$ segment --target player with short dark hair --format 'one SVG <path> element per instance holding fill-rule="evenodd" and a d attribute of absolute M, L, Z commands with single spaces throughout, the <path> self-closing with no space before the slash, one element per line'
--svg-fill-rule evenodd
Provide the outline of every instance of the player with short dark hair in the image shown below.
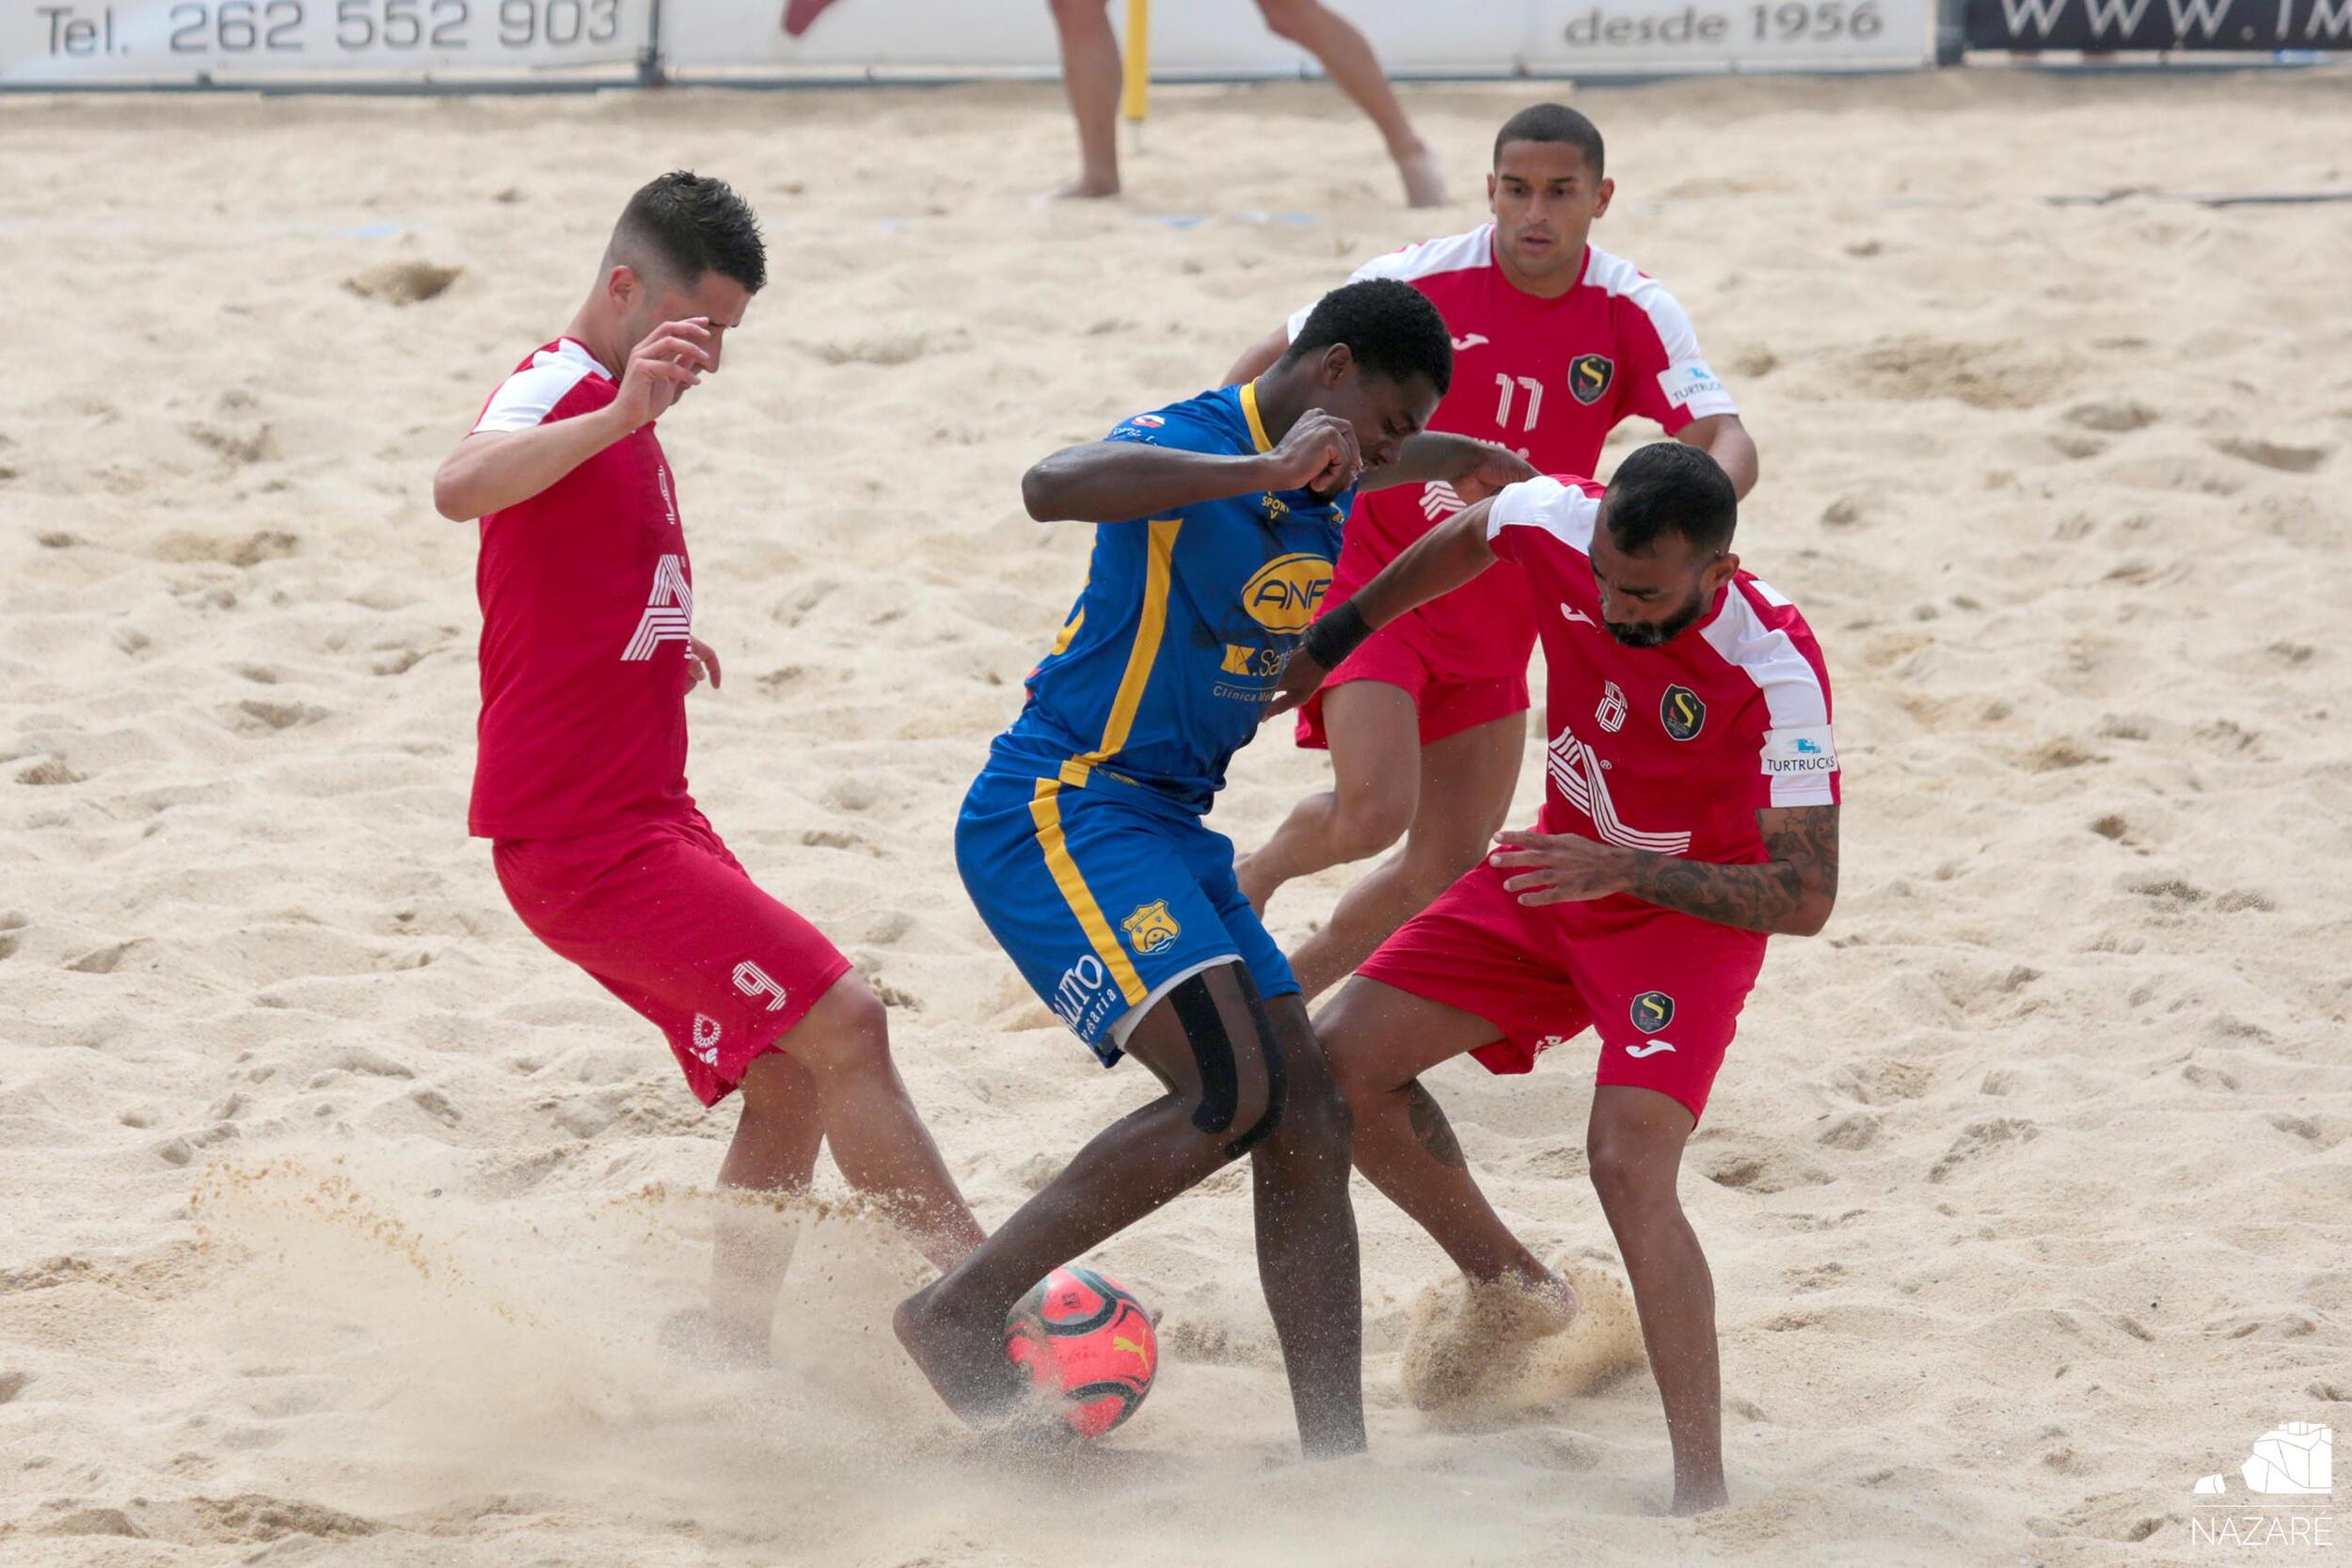
<path fill-rule="evenodd" d="M 1466 1053 L 1497 1074 L 1531 1071 L 1540 1054 L 1592 1027 L 1600 1043 L 1587 1141 L 1590 1173 L 1630 1277 L 1674 1449 L 1677 1512 L 1694 1512 L 1724 1501 L 1712 1279 L 1677 1193 L 1679 1164 L 1773 934 L 1813 935 L 1828 921 L 1837 887 L 1839 786 L 1828 680 L 1820 649 L 1799 611 L 1731 554 L 1735 486 L 1704 451 L 1661 442 L 1629 454 L 1607 488 L 1583 480 L 1533 479 L 1460 511 L 1408 547 L 1348 603 L 1318 622 L 1284 676 L 1274 712 L 1295 705 L 1374 629 L 1503 561 L 1518 564 L 1538 599 L 1547 671 L 1549 791 L 1536 832 L 1501 833 L 1502 848 L 1386 941 L 1313 1021 L 1354 1116 L 1356 1166 L 1430 1233 L 1471 1279 L 1515 1284 L 1563 1324 L 1578 1307 L 1570 1289 L 1511 1234 L 1482 1196 L 1422 1072 Z"/>
<path fill-rule="evenodd" d="M 482 704 L 469 828 L 491 842 L 498 879 L 526 927 L 663 1030 L 691 1089 L 707 1107 L 740 1088 L 743 1113 L 718 1177 L 721 1187 L 783 1193 L 806 1189 L 821 1140 L 853 1186 L 879 1197 L 943 1268 L 977 1245 L 980 1233 L 895 1071 L 882 1006 L 836 948 L 803 918 L 755 885 L 687 794 L 686 692 L 723 674 L 716 654 L 692 633 L 693 583 L 674 477 L 653 427 L 688 390 L 720 369 L 723 344 L 766 278 L 763 248 L 754 214 L 724 182 L 678 171 L 654 180 L 630 199 L 605 251 L 595 286 L 563 337 L 529 355 L 496 390 L 435 480 L 436 507 L 451 520 L 481 519 Z M 764 1361 L 787 1250 L 774 1214 L 741 1209 L 722 1214 L 708 1327 L 718 1352 Z"/>
<path fill-rule="evenodd" d="M 1358 1252 L 1348 1189 L 1348 1114 L 1320 1053 L 1289 967 L 1234 883 L 1231 842 L 1201 823 L 1329 583 L 1347 502 L 1359 484 L 1437 477 L 1488 489 L 1525 471 L 1517 459 L 1467 439 L 1419 435 L 1449 381 L 1451 347 L 1434 307 L 1405 284 L 1349 284 L 1313 308 L 1293 350 L 1258 379 L 1125 420 L 1104 439 L 1048 455 L 1024 476 L 1023 497 L 1033 518 L 1097 523 L 1086 585 L 964 801 L 956 834 L 958 866 L 977 908 L 1033 989 L 1107 1067 L 1131 1053 L 1159 1079 L 1165 1093 L 1100 1134 L 968 1259 L 899 1307 L 898 1334 L 946 1403 L 976 1423 L 1004 1416 L 1021 1391 L 1002 1349 L 1007 1309 L 1038 1280 L 1246 1154 L 1252 1161 L 1261 1276 L 1285 1360 L 1304 1449 L 1317 1456 L 1363 1447 Z"/>
<path fill-rule="evenodd" d="M 1514 114 L 1499 131 L 1487 189 L 1494 221 L 1464 234 L 1426 242 L 1369 262 L 1356 277 L 1400 278 L 1427 294 L 1447 320 L 1456 358 L 1456 380 L 1431 426 L 1502 443 L 1547 472 L 1593 473 L 1608 432 L 1629 417 L 1644 417 L 1720 462 L 1742 495 L 1756 478 L 1756 450 L 1679 304 L 1655 280 L 1587 241 L 1613 197 L 1600 133 L 1583 114 L 1560 103 L 1537 103 Z M 1241 885 L 1261 912 L 1287 880 L 1405 844 L 1342 897 L 1327 922 L 1289 955 L 1310 998 L 1343 978 L 1390 933 L 1476 863 L 1507 812 L 1524 753 L 1528 666 L 1539 610 L 1514 567 L 1401 617 L 1362 647 L 1299 716 L 1298 744 L 1330 750 L 1334 786 L 1300 800 L 1268 842 L 1240 863 Z M 1351 515 L 1331 601 L 1336 606 L 1466 498 L 1441 483 L 1363 497 Z M 1245 354 L 1228 379 L 1245 379 L 1274 360 L 1302 325 L 1303 313 Z"/>

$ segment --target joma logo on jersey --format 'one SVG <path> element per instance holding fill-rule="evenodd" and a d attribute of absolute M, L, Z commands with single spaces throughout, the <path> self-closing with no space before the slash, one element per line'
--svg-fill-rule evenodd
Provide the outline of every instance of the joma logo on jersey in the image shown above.
<path fill-rule="evenodd" d="M 690 642 L 693 594 L 686 577 L 684 556 L 666 553 L 659 558 L 647 605 L 621 657 L 625 662 L 650 659 L 659 644 L 671 641 Z"/>
<path fill-rule="evenodd" d="M 1147 956 L 1158 952 L 1175 942 L 1181 933 L 1181 927 L 1172 915 L 1165 898 L 1140 906 L 1121 923 L 1132 946 L 1138 955 Z"/>
<path fill-rule="evenodd" d="M 1324 557 L 1295 552 L 1271 561 L 1245 583 L 1241 595 L 1244 608 L 1256 623 L 1278 634 L 1294 635 L 1304 632 L 1313 620 L 1332 581 L 1333 564 Z"/>

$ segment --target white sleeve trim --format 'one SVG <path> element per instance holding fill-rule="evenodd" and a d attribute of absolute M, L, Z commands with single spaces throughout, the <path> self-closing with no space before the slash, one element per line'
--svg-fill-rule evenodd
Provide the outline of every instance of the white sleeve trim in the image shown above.
<path fill-rule="evenodd" d="M 1420 242 L 1372 259 L 1355 271 L 1346 281 L 1352 283 L 1375 278 L 1391 278 L 1413 283 L 1440 273 L 1463 271 L 1490 264 L 1492 256 L 1491 223 L 1464 233 Z M 1318 300 L 1293 313 L 1288 322 L 1286 335 L 1289 341 L 1295 341 Z"/>
<path fill-rule="evenodd" d="M 491 398 L 473 428 L 475 433 L 524 431 L 539 427 L 553 409 L 591 372 L 575 359 L 542 353 L 529 366 L 510 376 Z"/>
<path fill-rule="evenodd" d="M 1580 553 L 1589 553 L 1599 503 L 1580 486 L 1569 485 L 1551 476 L 1539 476 L 1507 486 L 1496 495 L 1488 512 L 1486 536 L 1490 544 L 1504 527 L 1536 526 Z"/>

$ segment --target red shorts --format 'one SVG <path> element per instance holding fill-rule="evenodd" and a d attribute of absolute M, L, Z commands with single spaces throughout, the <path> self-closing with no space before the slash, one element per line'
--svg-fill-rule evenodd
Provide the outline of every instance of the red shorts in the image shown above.
<path fill-rule="evenodd" d="M 1509 872 L 1486 863 L 1470 871 L 1420 915 L 1402 927 L 1357 973 L 1366 978 L 1471 1014 L 1493 1025 L 1500 1037 L 1471 1053 L 1493 1073 L 1527 1073 L 1539 1054 L 1592 1026 L 1601 1041 L 1596 1084 L 1640 1086 L 1670 1096 L 1700 1117 L 1764 957 L 1766 938 L 1624 897 L 1529 907 L 1502 888 Z"/>
<path fill-rule="evenodd" d="M 852 966 L 810 923 L 759 889 L 698 812 L 575 839 L 500 840 L 492 847 L 497 874 L 516 913 L 533 934 L 662 1029 L 692 1091 L 705 1105 L 714 1104 L 739 1085 L 752 1061 L 769 1050 Z"/>
<path fill-rule="evenodd" d="M 1524 655 L 1515 675 L 1461 678 L 1440 666 L 1399 627 L 1389 627 L 1374 635 L 1329 674 L 1321 689 L 1301 707 L 1296 723 L 1296 744 L 1303 748 L 1328 749 L 1322 713 L 1324 696 L 1334 688 L 1355 681 L 1375 681 L 1402 688 L 1412 697 L 1419 718 L 1420 744 L 1425 746 L 1478 725 L 1526 711 L 1531 704 Z"/>

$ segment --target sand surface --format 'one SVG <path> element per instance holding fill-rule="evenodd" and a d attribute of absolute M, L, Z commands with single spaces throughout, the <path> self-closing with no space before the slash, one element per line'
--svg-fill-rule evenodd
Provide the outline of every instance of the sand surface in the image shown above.
<path fill-rule="evenodd" d="M 1598 237 L 1677 291 L 1759 436 L 1766 474 L 1743 527 L 1748 562 L 1808 610 L 1836 677 L 1848 791 L 1844 899 L 1825 938 L 1776 943 L 1684 1180 L 1720 1289 L 1734 1506 L 1700 1522 L 1668 1521 L 1665 1432 L 1647 1376 L 1509 1426 L 1429 1420 L 1398 1389 L 1413 1304 L 1444 1259 L 1362 1187 L 1375 1452 L 1359 1464 L 1299 1467 L 1232 1172 L 1097 1256 L 1168 1314 L 1162 1386 L 1112 1443 L 1041 1475 L 980 1460 L 888 1345 L 882 1313 L 921 1265 L 854 1215 L 813 1223 L 782 1309 L 782 1366 L 752 1377 L 679 1368 L 652 1345 L 653 1325 L 697 1291 L 725 1114 L 701 1115 L 651 1030 L 523 932 L 463 826 L 474 717 L 473 531 L 432 515 L 427 477 L 506 367 L 565 323 L 625 193 L 666 166 L 724 173 L 766 214 L 776 274 L 716 380 L 665 424 L 726 690 L 695 697 L 694 792 L 755 875 L 830 930 L 892 999 L 903 1069 L 986 1222 L 1001 1218 L 1147 1083 L 1101 1071 L 1045 1019 L 968 908 L 948 859 L 953 807 L 1083 575 L 1084 537 L 1023 516 L 1015 479 L 1035 455 L 1210 383 L 1240 347 L 1371 254 L 1483 213 L 1404 214 L 1372 133 L 1312 88 L 1168 90 L 1121 205 L 1034 211 L 1072 151 L 1051 88 L 394 103 L 0 102 L 0 268 L 11 281 L 0 407 L 0 1563 L 754 1564 L 2095 1563 L 2191 1561 L 2190 1486 L 2288 1418 L 2352 1425 L 2352 648 L 2344 632 L 2352 380 L 2344 207 L 2205 208 L 2145 194 L 2352 187 L 2352 82 L 2342 75 L 2095 83 L 1983 74 L 1845 84 L 1696 84 L 1592 94 L 1623 189 Z M 1504 1214 L 1549 1254 L 1613 1267 L 1581 1154 L 1589 1056 L 1570 1047 L 1515 1083 L 1456 1064 L 1431 1079 Z M 1417 90 L 1411 100 L 1463 194 L 1520 88 Z M 1250 844 L 1324 771 L 1278 740 L 1245 754 L 1215 824 Z M 1347 880 L 1333 873 L 1282 895 L 1277 935 L 1302 935 Z M 406 263 L 460 269 L 438 297 L 402 306 L 383 287 Z"/>

